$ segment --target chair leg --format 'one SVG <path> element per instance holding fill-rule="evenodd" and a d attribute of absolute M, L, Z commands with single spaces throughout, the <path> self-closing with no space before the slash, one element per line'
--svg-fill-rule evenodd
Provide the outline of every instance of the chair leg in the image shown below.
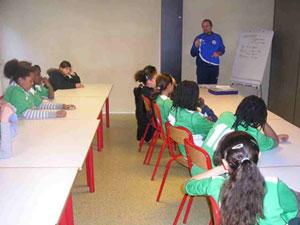
<path fill-rule="evenodd" d="M 147 163 L 149 155 L 151 154 L 152 148 L 154 148 L 154 144 L 155 146 L 154 141 L 156 144 L 156 136 L 158 132 L 156 130 L 154 133 L 151 141 L 146 154 L 144 160 L 143 164 L 149 165 Z"/>
<path fill-rule="evenodd" d="M 167 141 L 165 140 L 162 146 L 159 154 L 157 160 L 155 167 L 152 174 L 151 180 L 154 180 L 157 170 L 161 160 L 163 154 L 167 143 Z"/>
<path fill-rule="evenodd" d="M 171 158 L 167 164 L 166 167 L 165 171 L 160 187 L 156 200 L 158 203 L 160 200 L 161 194 L 166 180 L 168 173 L 168 172 L 170 168 L 172 163 L 176 158 Z"/>
<path fill-rule="evenodd" d="M 157 141 L 158 140 L 160 135 L 158 131 L 157 134 L 154 138 L 154 140 L 150 153 L 148 157 L 148 159 L 146 163 L 148 165 L 149 165 L 152 159 L 152 158 L 154 151 Z"/>
<path fill-rule="evenodd" d="M 187 221 L 191 207 L 193 200 L 193 196 L 189 196 L 189 199 L 185 214 L 183 222 L 185 225 L 187 222 Z"/>
<path fill-rule="evenodd" d="M 209 223 L 209 225 L 214 225 L 212 218 Z"/>
<path fill-rule="evenodd" d="M 177 225 L 178 220 L 180 217 L 181 213 L 186 201 L 187 197 L 186 193 L 185 195 L 184 195 L 179 207 L 175 218 L 173 222 L 173 225 Z"/>
<path fill-rule="evenodd" d="M 138 151 L 141 152 L 142 148 L 143 147 L 146 135 L 150 126 L 150 123 L 148 123 L 146 127 L 143 135 L 139 143 L 139 147 Z"/>

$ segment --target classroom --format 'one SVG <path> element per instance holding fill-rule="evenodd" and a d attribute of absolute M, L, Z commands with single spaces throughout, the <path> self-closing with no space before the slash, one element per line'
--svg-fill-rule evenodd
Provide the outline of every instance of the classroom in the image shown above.
<path fill-rule="evenodd" d="M 0 0 L 0 225 L 181 225 L 300 225 L 300 62 L 300 27 L 297 23 L 300 18 L 300 0 L 50 0 Z"/>

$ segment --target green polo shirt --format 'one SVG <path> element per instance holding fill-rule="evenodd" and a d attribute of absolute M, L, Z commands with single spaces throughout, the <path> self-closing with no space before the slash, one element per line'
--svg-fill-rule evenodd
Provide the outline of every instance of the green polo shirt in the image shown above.
<path fill-rule="evenodd" d="M 259 225 L 286 225 L 289 221 L 297 216 L 298 210 L 298 205 L 296 196 L 294 192 L 287 185 L 277 178 L 273 177 L 266 177 L 265 180 L 265 195 L 263 201 L 263 207 L 264 219 L 259 218 Z M 191 180 L 186 183 L 185 187 L 185 191 L 187 194 L 195 196 L 200 195 L 212 196 L 219 205 L 220 207 L 221 195 L 220 197 L 221 190 L 226 179 L 226 178 L 219 176 L 198 180 Z"/>

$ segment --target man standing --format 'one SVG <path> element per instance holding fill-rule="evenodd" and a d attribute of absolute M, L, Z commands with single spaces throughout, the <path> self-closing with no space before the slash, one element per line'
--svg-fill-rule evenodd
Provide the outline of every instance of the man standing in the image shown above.
<path fill-rule="evenodd" d="M 202 21 L 202 27 L 203 33 L 197 36 L 196 37 L 193 43 L 190 53 L 192 57 L 196 57 L 196 61 L 197 69 L 196 71 L 197 75 L 197 84 L 216 84 L 218 79 L 219 71 L 219 67 L 220 61 L 219 57 L 223 55 L 225 51 L 225 47 L 222 40 L 221 36 L 219 34 L 212 32 L 212 27 L 213 25 L 211 20 L 207 19 Z"/>

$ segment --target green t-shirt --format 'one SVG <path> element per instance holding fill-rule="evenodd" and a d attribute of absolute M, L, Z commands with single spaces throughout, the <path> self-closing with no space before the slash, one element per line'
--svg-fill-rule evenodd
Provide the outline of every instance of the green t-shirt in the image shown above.
<path fill-rule="evenodd" d="M 42 98 L 37 91 L 32 88 L 29 92 L 31 98 L 35 106 L 38 107 L 42 102 Z"/>
<path fill-rule="evenodd" d="M 207 137 L 208 133 L 213 126 L 213 122 L 210 121 L 206 118 L 200 112 L 188 110 L 183 108 L 177 107 L 179 108 L 172 109 L 169 114 L 168 119 L 171 124 L 175 126 L 181 126 L 187 128 L 193 135 L 194 143 L 199 146 L 201 146 L 203 140 Z M 186 154 L 184 146 L 180 145 L 179 144 L 179 149 L 184 156 L 186 156 Z"/>
<path fill-rule="evenodd" d="M 233 113 L 229 112 L 224 112 L 219 118 L 216 122 L 213 127 L 208 134 L 207 137 L 203 143 L 202 147 L 207 151 L 211 158 L 212 160 L 213 158 L 213 154 L 216 149 L 219 142 L 224 135 L 233 131 L 232 127 L 236 119 L 236 118 Z M 246 132 L 255 138 L 259 146 L 260 151 L 266 151 L 271 149 L 275 147 L 276 143 L 274 139 L 265 135 L 259 130 L 255 128 L 251 127 L 246 128 L 240 125 L 237 129 L 239 131 L 244 131 Z"/>
<path fill-rule="evenodd" d="M 296 196 L 294 192 L 284 183 L 277 178 L 273 177 L 265 178 L 265 195 L 263 201 L 263 207 L 264 219 L 259 218 L 259 225 L 286 225 L 289 221 L 297 216 L 298 210 L 298 205 Z M 219 176 L 198 180 L 189 180 L 185 186 L 185 192 L 190 195 L 196 196 L 197 195 L 202 195 L 211 196 L 220 204 L 221 199 L 220 194 L 221 190 L 226 178 Z"/>
<path fill-rule="evenodd" d="M 8 102 L 13 105 L 16 109 L 16 112 L 17 116 L 21 116 L 23 112 L 24 112 L 29 109 L 31 109 L 35 107 L 34 101 L 31 93 L 27 92 L 21 87 L 18 85 L 10 85 L 6 90 L 4 96 L 4 100 Z"/>
<path fill-rule="evenodd" d="M 43 98 L 48 98 L 48 90 L 45 86 L 41 85 L 35 85 L 35 91 Z"/>
<path fill-rule="evenodd" d="M 173 101 L 168 97 L 164 95 L 161 95 L 156 98 L 156 103 L 159 107 L 162 119 L 162 125 L 165 133 L 165 124 L 167 121 L 168 116 L 171 110 L 172 104 L 173 106 Z"/>

